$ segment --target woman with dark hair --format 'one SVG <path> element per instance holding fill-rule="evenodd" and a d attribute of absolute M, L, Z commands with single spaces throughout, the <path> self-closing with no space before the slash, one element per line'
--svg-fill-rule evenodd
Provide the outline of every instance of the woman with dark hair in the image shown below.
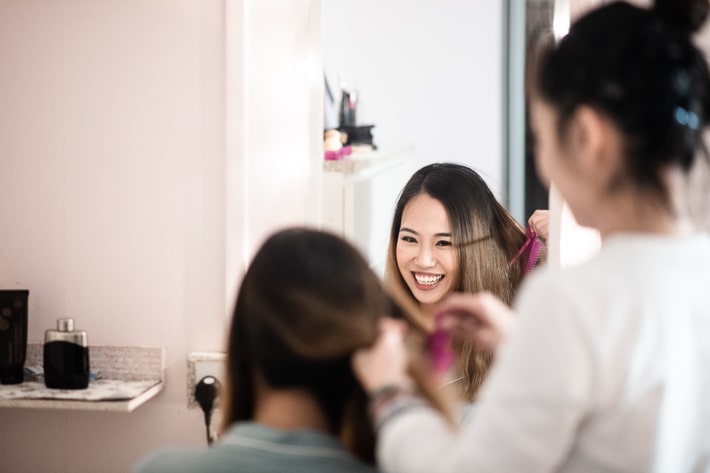
<path fill-rule="evenodd" d="M 708 0 L 657 0 L 650 10 L 619 2 L 608 4 L 581 17 L 560 42 L 541 51 L 531 82 L 531 118 L 537 142 L 538 173 L 557 188 L 580 224 L 600 230 L 602 249 L 593 259 L 571 269 L 538 272 L 525 282 L 515 300 L 516 318 L 502 302 L 489 294 L 451 296 L 439 308 L 454 331 L 496 351 L 496 362 L 479 398 L 475 420 L 456 433 L 441 422 L 438 414 L 416 403 L 404 408 L 404 390 L 396 413 L 387 415 L 387 402 L 379 403 L 374 415 L 382 425 L 378 437 L 379 460 L 384 471 L 406 473 L 521 472 L 710 472 L 710 309 L 710 236 L 693 229 L 686 200 L 688 173 L 698 155 L 706 154 L 701 135 L 710 122 L 710 75 L 703 54 L 693 44 L 691 34 L 703 24 L 708 14 Z M 367 390 L 405 383 L 401 329 L 386 329 L 373 349 L 359 351 L 352 362 Z"/>
<path fill-rule="evenodd" d="M 452 163 L 438 163 L 425 166 L 414 173 L 403 189 L 396 205 L 391 230 L 385 274 L 386 283 L 410 295 L 419 305 L 429 327 L 433 328 L 436 305 L 452 292 L 476 293 L 482 291 L 489 291 L 510 305 L 524 274 L 528 255 L 516 256 L 526 241 L 526 231 L 497 200 L 483 179 L 472 168 Z M 460 386 L 465 401 L 473 401 L 492 361 L 490 353 L 475 349 L 474 344 L 466 341 L 454 341 L 455 363 L 454 379 Z"/>
<path fill-rule="evenodd" d="M 315 230 L 291 229 L 274 234 L 265 242 L 254 258 L 242 282 L 237 299 L 228 344 L 223 436 L 210 449 L 162 451 L 152 455 L 137 468 L 136 472 L 237 472 L 252 471 L 281 473 L 287 471 L 318 472 L 374 472 L 374 433 L 367 407 L 367 395 L 354 376 L 350 363 L 351 354 L 357 349 L 371 345 L 377 337 L 379 324 L 384 316 L 403 317 L 405 312 L 384 290 L 378 278 L 358 251 L 339 237 Z M 422 378 L 416 385 L 444 408 L 436 393 Z"/>

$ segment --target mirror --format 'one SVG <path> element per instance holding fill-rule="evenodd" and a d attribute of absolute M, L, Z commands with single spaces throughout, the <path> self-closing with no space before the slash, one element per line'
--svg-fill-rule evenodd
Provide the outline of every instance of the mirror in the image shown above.
<path fill-rule="evenodd" d="M 341 82 L 358 92 L 358 123 L 373 125 L 374 142 L 382 152 L 405 148 L 414 150 L 405 157 L 415 169 L 435 161 L 454 161 L 469 165 L 481 173 L 501 200 L 506 200 L 506 167 L 500 158 L 505 154 L 503 97 L 504 89 L 504 9 L 501 2 L 446 0 L 439 2 L 396 0 L 384 2 L 374 0 L 348 1 L 323 1 L 324 53 L 325 73 L 338 103 Z"/>
<path fill-rule="evenodd" d="M 323 4 L 325 74 L 333 92 L 334 103 L 338 105 L 341 86 L 354 89 L 358 92 L 358 123 L 375 125 L 373 132 L 375 144 L 384 150 L 411 146 L 415 151 L 408 158 L 415 169 L 435 161 L 453 161 L 471 166 L 481 174 L 496 195 L 519 221 L 524 222 L 535 208 L 547 208 L 547 193 L 535 174 L 527 124 L 525 118 L 524 77 L 526 45 L 542 31 L 552 31 L 554 0 L 529 0 L 525 2 L 501 2 L 448 0 L 436 3 L 395 0 L 386 3 L 367 0 L 358 2 L 328 1 Z"/>

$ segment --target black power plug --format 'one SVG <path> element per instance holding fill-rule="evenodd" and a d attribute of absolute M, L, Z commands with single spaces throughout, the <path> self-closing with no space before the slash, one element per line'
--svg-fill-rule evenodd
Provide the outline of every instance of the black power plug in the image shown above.
<path fill-rule="evenodd" d="M 220 382 L 213 376 L 205 376 L 196 384 L 194 395 L 197 402 L 203 411 L 204 415 L 208 445 L 212 444 L 213 440 L 210 429 L 212 413 L 220 390 Z"/>

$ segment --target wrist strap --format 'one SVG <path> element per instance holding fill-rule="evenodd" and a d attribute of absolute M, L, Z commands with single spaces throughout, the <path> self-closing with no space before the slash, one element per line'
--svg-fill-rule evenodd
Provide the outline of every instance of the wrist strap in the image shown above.
<path fill-rule="evenodd" d="M 369 406 L 368 406 L 371 417 L 377 428 L 383 423 L 385 418 L 390 418 L 394 412 L 399 410 L 398 406 L 402 404 L 402 401 L 408 401 L 415 398 L 411 390 L 397 384 L 387 384 L 368 392 Z"/>
<path fill-rule="evenodd" d="M 384 405 L 381 405 L 377 411 L 373 412 L 373 421 L 376 433 L 381 430 L 381 429 L 386 423 L 400 414 L 412 408 L 428 406 L 424 400 L 413 395 L 405 395 L 397 398 Z"/>
<path fill-rule="evenodd" d="M 409 393 L 409 390 L 398 384 L 387 384 L 373 390 L 367 393 L 370 403 L 375 402 L 388 399 L 388 398 L 395 397 L 400 394 L 405 393 Z"/>

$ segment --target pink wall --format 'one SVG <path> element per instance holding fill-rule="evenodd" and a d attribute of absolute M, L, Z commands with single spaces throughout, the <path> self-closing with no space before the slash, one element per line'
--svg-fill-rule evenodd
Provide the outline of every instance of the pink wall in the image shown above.
<path fill-rule="evenodd" d="M 59 2 L 4 0 L 0 6 L 0 287 L 30 289 L 30 340 L 39 340 L 57 317 L 74 317 L 79 328 L 88 331 L 90 344 L 164 346 L 167 350 L 167 383 L 165 392 L 130 414 L 0 408 L 0 472 L 126 472 L 137 458 L 159 444 L 203 445 L 204 437 L 201 412 L 186 409 L 186 354 L 190 351 L 221 350 L 235 285 L 251 251 L 274 227 L 315 220 L 308 206 L 317 199 L 318 173 L 312 168 L 314 136 L 321 137 L 310 109 L 319 99 L 312 67 L 321 68 L 319 54 L 305 54 L 318 38 L 320 2 L 305 0 L 280 1 L 285 14 L 274 18 L 275 0 L 228 2 L 221 0 L 145 0 Z M 273 73 L 286 77 L 291 70 L 289 95 L 279 100 L 281 115 L 275 123 L 267 119 L 275 110 L 275 84 L 258 76 Z M 267 172 L 281 185 L 279 193 L 266 192 Z M 294 122 L 298 128 L 279 135 L 279 126 Z M 261 60 L 275 56 L 279 63 L 262 66 Z M 299 70 L 304 54 L 310 61 Z"/>

